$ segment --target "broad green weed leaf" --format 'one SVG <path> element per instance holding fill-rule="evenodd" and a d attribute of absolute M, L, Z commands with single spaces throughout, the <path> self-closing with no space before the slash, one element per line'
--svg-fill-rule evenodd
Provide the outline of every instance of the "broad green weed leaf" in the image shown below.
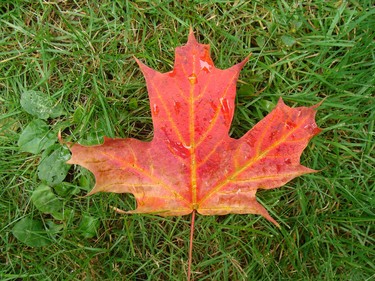
<path fill-rule="evenodd" d="M 17 222 L 14 226 L 12 230 L 13 235 L 19 240 L 25 244 L 31 247 L 40 247 L 45 246 L 51 243 L 51 241 L 48 236 L 45 228 L 42 222 L 38 220 L 31 219 L 26 217 Z"/>
<path fill-rule="evenodd" d="M 296 43 L 296 39 L 293 36 L 287 35 L 283 35 L 281 38 L 281 39 L 285 46 L 286 45 L 287 47 L 291 47 Z"/>
<path fill-rule="evenodd" d="M 276 104 L 271 101 L 265 100 L 260 100 L 259 102 L 258 100 L 259 107 L 262 108 L 263 108 L 263 110 L 267 112 L 271 112 L 276 106 Z"/>
<path fill-rule="evenodd" d="M 78 186 L 70 184 L 66 182 L 63 182 L 59 184 L 55 186 L 54 185 L 54 190 L 58 195 L 62 197 L 66 197 L 72 195 L 74 195 L 80 192 L 80 188 Z"/>
<path fill-rule="evenodd" d="M 50 187 L 44 184 L 42 184 L 36 188 L 33 192 L 31 198 L 31 200 L 37 209 L 42 212 L 47 214 L 51 214 L 57 219 L 62 219 L 63 215 L 62 217 L 61 211 L 63 208 L 63 204 L 61 200 L 56 196 Z"/>
<path fill-rule="evenodd" d="M 41 119 L 46 119 L 50 117 L 53 118 L 60 116 L 64 114 L 64 112 L 60 106 L 55 106 L 55 102 L 52 98 L 45 94 L 39 91 L 29 90 L 30 91 L 25 91 L 21 94 L 21 98 L 20 102 L 23 109 L 30 114 L 37 117 Z"/>
<path fill-rule="evenodd" d="M 248 97 L 254 95 L 255 91 L 255 89 L 253 85 L 251 84 L 246 84 L 242 85 L 239 89 L 237 93 L 239 95 L 237 96 Z"/>
<path fill-rule="evenodd" d="M 91 190 L 93 185 L 95 182 L 94 178 L 91 172 L 85 169 L 81 169 L 80 171 L 80 175 L 78 180 L 79 184 L 79 187 L 84 190 L 89 191 Z"/>
<path fill-rule="evenodd" d="M 57 139 L 57 135 L 50 131 L 49 127 L 43 120 L 36 119 L 29 123 L 27 127 L 23 131 L 19 138 L 18 143 L 19 148 L 20 146 L 20 151 L 36 154 L 40 153 L 43 150 L 49 147 L 55 143 Z"/>
<path fill-rule="evenodd" d="M 86 215 L 84 215 L 78 228 L 79 231 L 84 238 L 92 238 L 96 236 L 98 227 L 99 227 L 100 223 L 98 219 L 94 217 Z"/>
<path fill-rule="evenodd" d="M 57 224 L 55 223 L 51 220 L 47 220 L 46 223 L 48 227 L 48 234 L 54 237 L 62 230 L 63 230 L 64 226 L 63 224 Z"/>
<path fill-rule="evenodd" d="M 54 146 L 43 152 L 42 159 L 38 167 L 38 177 L 43 181 L 49 185 L 54 186 L 62 182 L 66 176 L 70 166 L 65 163 L 70 157 L 69 149 L 58 146 Z"/>
<path fill-rule="evenodd" d="M 266 38 L 263 36 L 257 36 L 255 40 L 256 40 L 256 42 L 261 49 L 265 44 L 266 42 Z"/>
<path fill-rule="evenodd" d="M 302 21 L 295 19 L 297 20 L 293 20 L 291 23 L 291 32 L 295 33 L 296 32 L 302 27 L 303 23 Z"/>
<path fill-rule="evenodd" d="M 129 100 L 128 107 L 129 105 L 129 109 L 134 110 L 136 110 L 137 109 L 139 105 L 138 104 L 138 99 L 134 98 L 132 98 Z"/>

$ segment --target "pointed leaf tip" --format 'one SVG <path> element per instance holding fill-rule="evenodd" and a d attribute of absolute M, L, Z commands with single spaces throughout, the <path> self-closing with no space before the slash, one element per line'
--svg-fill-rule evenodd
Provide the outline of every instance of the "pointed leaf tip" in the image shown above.
<path fill-rule="evenodd" d="M 320 101 L 312 106 L 312 108 L 317 110 L 323 103 L 325 101 L 327 97 L 326 97 Z"/>
<path fill-rule="evenodd" d="M 189 35 L 192 33 L 194 33 L 193 28 L 191 25 L 189 28 Z"/>
<path fill-rule="evenodd" d="M 195 37 L 194 32 L 192 28 L 190 28 L 188 38 L 187 44 L 197 44 L 198 42 Z"/>

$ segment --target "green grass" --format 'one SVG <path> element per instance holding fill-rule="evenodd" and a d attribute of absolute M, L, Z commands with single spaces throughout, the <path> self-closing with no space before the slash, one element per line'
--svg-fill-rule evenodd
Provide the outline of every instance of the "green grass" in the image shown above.
<path fill-rule="evenodd" d="M 324 132 L 312 139 L 302 158 L 303 165 L 322 171 L 295 179 L 279 189 L 258 192 L 259 199 L 281 225 L 281 229 L 276 228 L 264 219 L 256 215 L 197 216 L 193 257 L 193 280 L 373 280 L 375 276 L 374 156 L 375 12 L 372 0 L 350 1 L 232 1 L 194 1 L 181 4 L 177 1 L 103 1 L 97 5 L 92 1 L 13 1 L 0 2 L 0 280 L 186 280 L 190 216 L 164 218 L 148 215 L 121 215 L 114 213 L 110 206 L 126 209 L 135 208 L 134 199 L 130 195 L 105 194 L 83 197 L 95 182 L 89 172 L 79 167 L 71 167 L 63 183 L 53 188 L 53 193 L 69 214 L 59 219 L 38 209 L 31 196 L 42 182 L 37 170 L 45 156 L 21 151 L 17 143 L 22 132 L 35 117 L 25 112 L 20 103 L 22 92 L 33 90 L 41 93 L 63 109 L 66 114 L 46 119 L 46 124 L 55 137 L 60 129 L 65 139 L 90 144 L 99 143 L 103 137 L 133 137 L 143 140 L 152 139 L 152 123 L 144 79 L 133 57 L 162 72 L 171 70 L 174 58 L 174 48 L 185 43 L 191 25 L 200 42 L 210 44 L 212 56 L 217 67 L 227 68 L 252 53 L 250 60 L 242 71 L 238 85 L 237 108 L 231 131 L 231 136 L 240 137 L 265 115 L 281 96 L 290 106 L 309 106 L 324 100 L 317 113 L 317 122 Z M 29 247 L 13 235 L 12 228 L 24 218 L 42 222 L 46 232 L 40 233 L 50 245 L 42 247 Z M 85 217 L 95 222 L 90 230 L 82 221 Z"/>

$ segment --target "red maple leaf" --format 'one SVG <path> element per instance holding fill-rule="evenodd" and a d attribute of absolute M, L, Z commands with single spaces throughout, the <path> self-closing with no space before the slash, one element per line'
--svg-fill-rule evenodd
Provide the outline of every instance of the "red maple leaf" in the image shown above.
<path fill-rule="evenodd" d="M 113 139 L 105 138 L 104 144 L 88 147 L 77 144 L 69 145 L 73 156 L 68 163 L 81 165 L 95 174 L 96 184 L 90 194 L 100 192 L 133 193 L 137 202 L 137 209 L 126 213 L 151 213 L 163 216 L 185 215 L 196 211 L 202 215 L 247 214 L 260 214 L 272 223 L 279 225 L 257 201 L 255 192 L 259 189 L 270 189 L 279 187 L 298 176 L 316 171 L 300 165 L 300 157 L 309 140 L 320 131 L 314 120 L 317 106 L 290 108 L 280 99 L 275 109 L 243 136 L 239 139 L 232 139 L 228 134 L 233 116 L 236 84 L 239 73 L 247 59 L 226 70 L 217 69 L 211 59 L 208 45 L 199 44 L 191 31 L 187 44 L 177 48 L 173 71 L 165 73 L 158 72 L 137 61 L 146 79 L 154 128 L 154 138 L 149 143 L 134 139 Z"/>

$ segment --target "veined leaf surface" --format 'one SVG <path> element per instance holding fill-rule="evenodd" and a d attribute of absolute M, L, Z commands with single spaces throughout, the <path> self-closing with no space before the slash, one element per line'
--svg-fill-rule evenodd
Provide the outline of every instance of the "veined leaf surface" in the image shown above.
<path fill-rule="evenodd" d="M 72 155 L 69 164 L 78 164 L 90 170 L 95 175 L 96 184 L 90 194 L 98 192 L 133 193 L 137 202 L 137 208 L 127 213 L 151 213 L 164 216 L 186 215 L 195 210 L 202 215 L 247 214 L 260 214 L 273 223 L 278 224 L 256 200 L 257 189 L 270 189 L 279 187 L 298 176 L 316 171 L 300 165 L 300 156 L 310 139 L 320 131 L 315 122 L 316 106 L 291 108 L 280 99 L 275 109 L 243 136 L 239 139 L 232 139 L 228 134 L 234 112 L 236 88 L 236 84 L 240 71 L 247 59 L 225 70 L 218 69 L 214 65 L 209 53 L 209 46 L 198 43 L 191 31 L 187 44 L 176 49 L 174 68 L 170 72 L 160 73 L 137 61 L 146 79 L 154 128 L 154 138 L 149 143 L 134 139 L 113 139 L 105 138 L 104 144 L 95 146 L 70 145 Z"/>

